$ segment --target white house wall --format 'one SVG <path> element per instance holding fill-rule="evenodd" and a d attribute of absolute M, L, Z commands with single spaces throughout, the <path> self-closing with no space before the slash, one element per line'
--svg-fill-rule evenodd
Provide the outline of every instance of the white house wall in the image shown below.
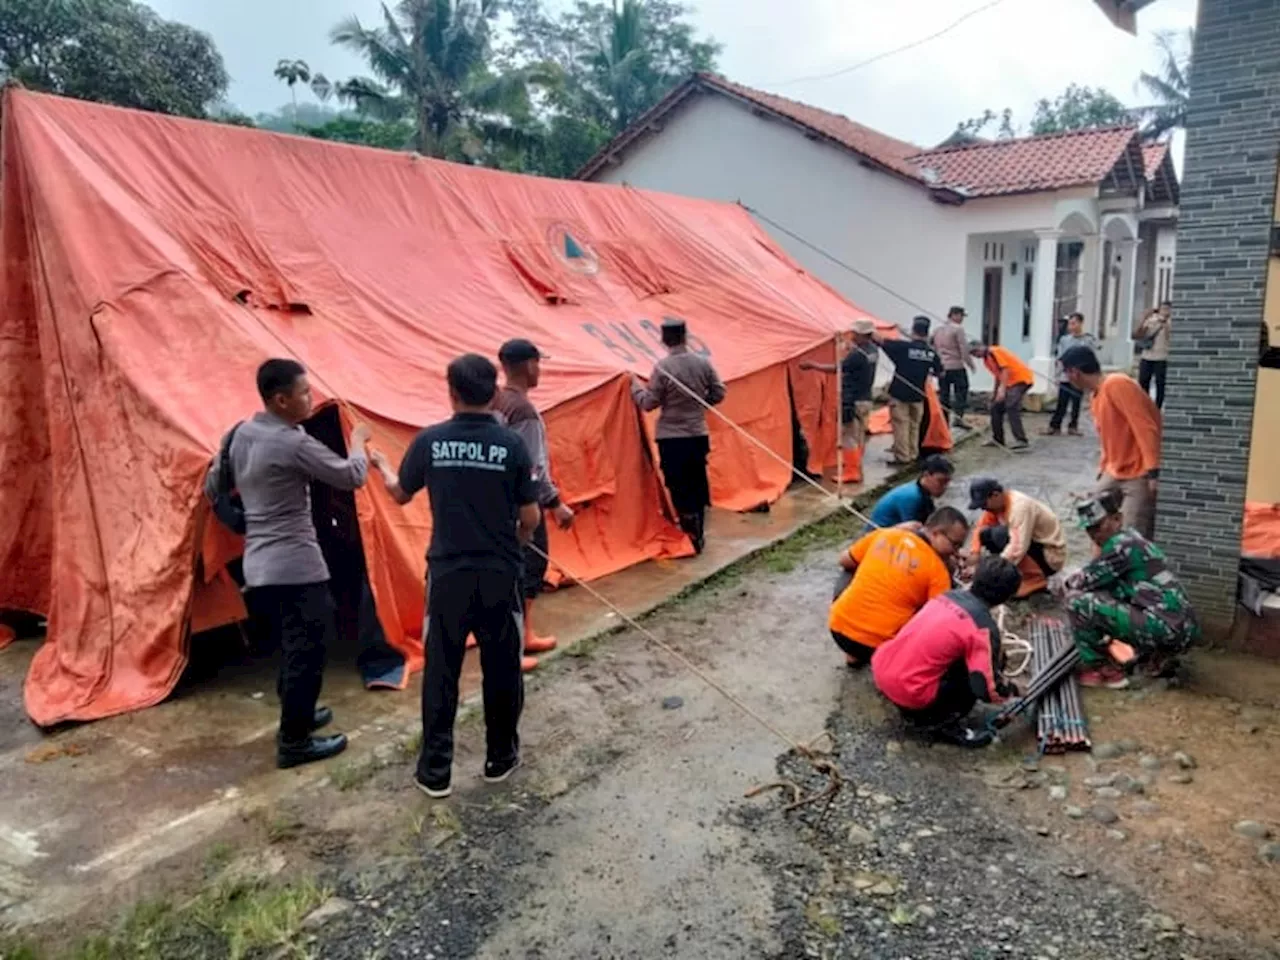
<path fill-rule="evenodd" d="M 968 334 L 976 338 L 981 332 L 981 242 L 973 253 L 973 235 L 1020 233 L 1034 243 L 1035 232 L 1058 229 L 1066 213 L 1078 207 L 1096 216 L 1096 191 L 1085 189 L 968 200 L 958 207 L 934 203 L 923 187 L 863 165 L 845 150 L 808 137 L 794 125 L 753 113 L 748 107 L 721 95 L 702 94 L 664 118 L 662 130 L 625 148 L 618 163 L 601 168 L 595 180 L 748 205 L 935 315 L 942 315 L 950 304 L 963 303 L 969 312 Z M 762 226 L 806 269 L 872 314 L 905 327 L 918 309 L 837 265 L 811 248 L 762 222 Z M 1021 242 L 1010 242 L 1006 248 L 1001 342 L 1030 360 L 1032 344 L 1021 337 Z M 1008 266 L 1019 257 L 1019 275 L 1010 278 Z M 983 388 L 988 377 L 980 373 L 976 386 Z"/>
<path fill-rule="evenodd" d="M 968 231 L 957 211 L 933 203 L 922 188 L 862 166 L 845 151 L 804 137 L 794 126 L 753 115 L 747 108 L 718 95 L 702 95 L 667 118 L 663 132 L 627 149 L 622 162 L 599 172 L 597 180 L 725 201 L 742 201 L 937 315 L 963 299 L 965 239 Z M 763 222 L 763 226 L 800 264 L 862 308 L 883 319 L 905 326 L 918 311 Z"/>

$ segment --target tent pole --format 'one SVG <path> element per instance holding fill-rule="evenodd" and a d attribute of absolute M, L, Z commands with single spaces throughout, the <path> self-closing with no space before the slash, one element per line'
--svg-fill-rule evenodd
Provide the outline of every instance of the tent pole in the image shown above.
<path fill-rule="evenodd" d="M 842 435 L 843 431 L 842 381 L 843 375 L 840 336 L 838 332 L 834 338 L 834 351 L 836 374 L 836 419 L 837 467 L 836 490 L 838 500 L 843 500 L 843 475 L 844 471 Z"/>

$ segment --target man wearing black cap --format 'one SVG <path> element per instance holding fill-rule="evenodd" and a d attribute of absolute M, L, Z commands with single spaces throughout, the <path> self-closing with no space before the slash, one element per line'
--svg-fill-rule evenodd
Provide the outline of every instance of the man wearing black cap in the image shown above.
<path fill-rule="evenodd" d="M 447 373 L 453 418 L 421 431 L 410 444 L 397 474 L 380 452 L 373 455 L 391 497 L 403 505 L 425 487 L 430 501 L 432 524 L 428 561 L 425 639 L 426 665 L 423 683 L 423 742 L 416 775 L 417 786 L 433 799 L 450 795 L 458 685 L 468 636 L 473 633 L 479 639 L 486 734 L 485 780 L 504 781 L 519 765 L 518 721 L 524 704 L 520 663 L 522 646 L 521 549 L 541 521 L 533 465 L 520 437 L 497 422 L 491 409 L 497 389 L 497 370 L 489 359 L 470 353 L 450 362 Z"/>
<path fill-rule="evenodd" d="M 999 551 L 1002 557 L 1017 566 L 1022 580 L 1017 596 L 1022 598 L 1046 588 L 1049 579 L 1064 568 L 1066 558 L 1066 542 L 1060 519 L 1051 507 L 1022 492 L 1005 488 L 1000 481 L 992 477 L 978 477 L 971 482 L 969 509 L 984 511 L 974 529 L 975 535 L 972 551 L 977 556 L 982 531 L 999 527 L 1007 532 L 1007 541 Z"/>
<path fill-rule="evenodd" d="M 661 333 L 669 355 L 658 361 L 647 386 L 633 377 L 632 392 L 636 404 L 644 411 L 660 410 L 656 433 L 661 469 L 682 529 L 690 538 L 696 551 L 700 553 L 705 545 L 705 510 L 710 504 L 707 459 L 710 447 L 704 405 L 717 406 L 725 397 L 725 387 L 710 362 L 687 348 L 687 329 L 684 321 L 669 318 L 663 321 Z"/>
<path fill-rule="evenodd" d="M 540 362 L 544 357 L 533 343 L 526 339 L 512 339 L 503 344 L 498 352 L 505 382 L 494 401 L 494 410 L 524 442 L 533 465 L 533 477 L 542 518 L 530 541 L 524 548 L 524 651 L 522 670 L 528 671 L 537 667 L 537 658 L 527 655 L 554 650 L 556 638 L 536 636 L 533 629 L 532 610 L 534 601 L 541 592 L 548 564 L 546 556 L 549 549 L 545 512 L 551 512 L 561 530 L 569 529 L 574 519 L 574 511 L 562 502 L 559 491 L 551 479 L 546 428 L 540 413 L 529 399 L 528 393 L 537 387 L 540 379 Z"/>

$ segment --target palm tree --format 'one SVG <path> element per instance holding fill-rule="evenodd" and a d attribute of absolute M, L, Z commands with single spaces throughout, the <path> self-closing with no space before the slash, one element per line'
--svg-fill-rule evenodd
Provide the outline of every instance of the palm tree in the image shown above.
<path fill-rule="evenodd" d="M 624 0 L 620 9 L 618 0 L 614 0 L 612 13 L 607 26 L 607 34 L 597 38 L 598 47 L 589 60 L 599 88 L 612 108 L 610 120 L 616 133 L 626 129 L 643 110 L 644 86 L 641 74 L 645 59 L 643 4 L 637 0 Z"/>
<path fill-rule="evenodd" d="M 1158 73 L 1140 73 L 1139 85 L 1154 101 L 1151 105 L 1141 108 L 1138 112 L 1144 118 L 1143 137 L 1149 140 L 1160 140 L 1171 134 L 1173 130 L 1185 127 L 1189 93 L 1190 60 L 1194 46 L 1194 28 L 1188 28 L 1180 43 L 1177 33 L 1166 31 L 1157 34 L 1156 41 L 1163 59 Z"/>
<path fill-rule="evenodd" d="M 534 125 L 527 122 L 532 114 L 529 84 L 551 80 L 544 68 L 532 67 L 496 74 L 489 69 L 491 28 L 499 12 L 500 0 L 400 0 L 393 10 L 383 3 L 383 25 L 367 28 L 354 16 L 339 23 L 331 33 L 331 41 L 360 54 L 368 63 L 372 77 L 355 77 L 335 86 L 336 95 L 353 104 L 360 113 L 383 120 L 410 119 L 415 126 L 414 147 L 427 156 L 475 159 L 488 143 L 526 138 Z"/>
<path fill-rule="evenodd" d="M 288 84 L 292 100 L 293 126 L 297 130 L 297 100 L 295 86 L 298 82 L 307 83 L 311 81 L 311 74 L 309 66 L 306 61 L 298 60 L 280 59 L 274 71 L 274 76 Z"/>

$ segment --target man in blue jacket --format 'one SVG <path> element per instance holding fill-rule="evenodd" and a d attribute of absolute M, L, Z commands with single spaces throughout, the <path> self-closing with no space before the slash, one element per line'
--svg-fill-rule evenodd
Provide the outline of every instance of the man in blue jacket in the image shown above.
<path fill-rule="evenodd" d="M 870 513 L 871 523 L 864 527 L 864 533 L 877 528 L 893 527 L 906 522 L 924 522 L 936 509 L 935 501 L 945 493 L 954 473 L 954 467 L 950 461 L 939 455 L 932 455 L 924 461 L 921 476 L 891 490 L 879 499 Z"/>

